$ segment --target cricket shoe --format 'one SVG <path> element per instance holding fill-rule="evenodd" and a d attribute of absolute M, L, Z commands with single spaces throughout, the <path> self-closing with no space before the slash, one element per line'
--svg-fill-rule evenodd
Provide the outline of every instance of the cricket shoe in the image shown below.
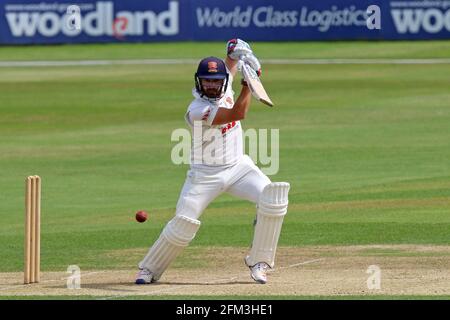
<path fill-rule="evenodd" d="M 269 269 L 269 265 L 268 264 L 264 262 L 260 262 L 251 267 L 249 267 L 251 271 L 251 276 L 257 283 L 264 284 L 267 282 L 267 270 Z"/>
<path fill-rule="evenodd" d="M 153 274 L 150 270 L 146 269 L 140 269 L 140 270 L 137 275 L 135 283 L 136 284 L 140 285 L 145 284 L 149 284 L 154 282 L 157 281 L 153 279 Z"/>

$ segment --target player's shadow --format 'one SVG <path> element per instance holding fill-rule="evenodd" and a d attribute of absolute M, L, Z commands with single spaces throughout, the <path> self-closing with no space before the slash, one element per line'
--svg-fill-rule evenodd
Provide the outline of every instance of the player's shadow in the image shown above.
<path fill-rule="evenodd" d="M 151 284 L 143 285 L 137 285 L 132 282 L 119 282 L 97 283 L 81 283 L 80 289 L 97 290 L 102 290 L 122 292 L 136 292 L 136 289 L 143 288 L 160 288 L 166 286 L 191 286 L 195 285 L 202 286 L 218 286 L 241 285 L 255 285 L 255 281 L 229 280 L 230 281 L 224 280 L 226 281 L 216 282 L 192 281 L 188 282 L 166 281 L 159 281 Z M 67 286 L 56 285 L 48 285 L 44 288 L 51 289 L 63 289 Z M 68 289 L 67 288 L 68 292 L 72 292 L 76 293 L 78 289 Z"/>
<path fill-rule="evenodd" d="M 251 284 L 255 284 L 255 282 L 250 280 L 249 281 L 245 281 L 229 280 L 231 281 L 213 282 L 162 282 L 158 284 L 175 285 L 200 285 L 209 286 L 214 285 L 212 286 L 223 285 L 232 285 L 237 284 L 244 285 Z"/>
<path fill-rule="evenodd" d="M 108 287 L 112 286 L 119 287 L 131 287 L 136 288 L 143 287 L 141 288 L 149 287 L 147 288 L 155 287 L 176 285 L 177 286 L 190 286 L 194 285 L 205 286 L 231 285 L 239 284 L 240 285 L 248 285 L 255 284 L 255 282 L 251 280 L 248 281 L 231 280 L 227 281 L 215 282 L 193 281 L 188 282 L 166 281 L 159 281 L 151 284 L 141 285 L 137 285 L 132 282 L 128 283 L 120 282 L 112 283 L 114 282 L 97 284 L 93 283 L 86 284 L 82 284 L 82 288 L 100 289 L 104 287 Z"/>

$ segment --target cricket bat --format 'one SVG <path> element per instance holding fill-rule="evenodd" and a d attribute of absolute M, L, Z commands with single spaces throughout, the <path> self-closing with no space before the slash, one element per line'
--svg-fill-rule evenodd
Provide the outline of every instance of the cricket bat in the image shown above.
<path fill-rule="evenodd" d="M 272 102 L 262 84 L 262 83 L 257 74 L 248 64 L 244 63 L 242 66 L 242 73 L 245 80 L 248 84 L 251 92 L 254 97 L 261 102 L 271 107 L 273 106 L 273 102 Z"/>

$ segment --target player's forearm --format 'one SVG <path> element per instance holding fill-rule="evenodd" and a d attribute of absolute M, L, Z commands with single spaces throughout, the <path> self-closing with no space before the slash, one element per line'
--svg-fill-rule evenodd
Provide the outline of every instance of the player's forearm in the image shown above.
<path fill-rule="evenodd" d="M 233 77 L 236 75 L 237 71 L 237 62 L 239 61 L 231 59 L 230 57 L 226 57 L 225 59 L 225 63 L 228 69 Z"/>
<path fill-rule="evenodd" d="M 233 110 L 240 120 L 245 118 L 250 106 L 252 96 L 248 86 L 243 86 L 240 94 L 233 107 Z"/>

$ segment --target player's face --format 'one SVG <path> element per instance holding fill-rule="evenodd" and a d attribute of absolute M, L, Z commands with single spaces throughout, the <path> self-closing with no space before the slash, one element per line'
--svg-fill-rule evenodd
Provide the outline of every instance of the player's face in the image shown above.
<path fill-rule="evenodd" d="M 222 79 L 201 79 L 201 82 L 204 92 L 205 95 L 210 98 L 216 98 L 220 96 L 222 92 L 221 91 L 224 80 Z"/>

